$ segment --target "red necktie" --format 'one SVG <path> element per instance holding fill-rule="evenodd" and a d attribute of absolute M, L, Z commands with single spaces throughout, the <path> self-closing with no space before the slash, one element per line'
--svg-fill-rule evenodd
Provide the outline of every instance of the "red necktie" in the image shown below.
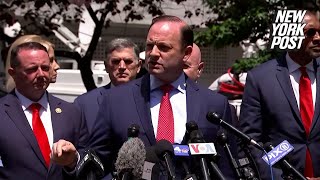
<path fill-rule="evenodd" d="M 156 137 L 157 141 L 162 140 L 160 139 L 165 139 L 172 143 L 174 143 L 174 120 L 172 108 L 169 97 L 169 93 L 173 88 L 174 87 L 169 84 L 170 85 L 164 85 L 159 88 L 163 91 L 163 95 L 161 101 L 159 115 L 157 132 L 157 136 Z"/>
<path fill-rule="evenodd" d="M 306 132 L 306 136 L 308 137 L 310 132 L 311 125 L 314 112 L 312 95 L 311 84 L 310 79 L 306 71 L 306 67 L 300 67 L 301 75 L 299 85 L 300 105 L 300 112 L 303 124 Z M 308 148 L 307 147 L 306 155 L 305 170 L 304 175 L 307 177 L 313 177 L 313 169 L 311 157 L 310 153 Z"/>
<path fill-rule="evenodd" d="M 34 103 L 30 105 L 30 107 L 32 111 L 32 121 L 33 131 L 36 138 L 42 154 L 47 166 L 48 168 L 50 164 L 50 147 L 45 129 L 40 118 L 39 112 L 41 107 L 41 105 L 37 103 Z"/>

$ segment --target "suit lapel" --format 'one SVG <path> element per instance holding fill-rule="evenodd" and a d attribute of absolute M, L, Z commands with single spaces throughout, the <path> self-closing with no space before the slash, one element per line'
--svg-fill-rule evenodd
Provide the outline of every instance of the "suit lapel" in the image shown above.
<path fill-rule="evenodd" d="M 32 129 L 21 107 L 21 105 L 19 101 L 14 92 L 12 92 L 6 97 L 8 98 L 6 103 L 5 104 L 5 111 L 8 115 L 9 117 L 14 123 L 21 133 L 26 139 L 29 143 L 35 154 L 45 167 L 46 167 L 46 165 L 43 157 Z"/>
<path fill-rule="evenodd" d="M 196 121 L 194 122 L 198 123 L 199 117 L 199 112 L 200 108 L 199 103 L 200 105 L 200 100 L 198 91 L 199 89 L 197 85 L 188 78 L 186 76 L 186 92 L 187 112 L 187 122 L 192 121 Z"/>
<path fill-rule="evenodd" d="M 150 77 L 149 75 L 145 75 L 140 80 L 136 81 L 135 85 L 133 89 L 134 100 L 135 100 L 137 111 L 139 115 L 142 126 L 146 133 L 148 139 L 150 143 L 150 145 L 156 144 L 156 141 L 154 133 L 153 128 L 151 117 L 150 106 Z"/>
<path fill-rule="evenodd" d="M 290 105 L 293 110 L 294 115 L 299 119 L 298 122 L 302 127 L 304 127 L 302 123 L 301 117 L 300 114 L 296 100 L 291 83 L 286 61 L 285 56 L 282 56 L 281 58 L 276 61 L 278 61 L 278 65 L 277 69 L 276 76 L 281 87 Z"/>
<path fill-rule="evenodd" d="M 63 127 L 61 127 L 61 120 L 62 122 L 61 116 L 62 118 L 61 113 L 63 113 L 63 110 L 60 105 L 62 103 L 56 99 L 51 95 L 48 93 L 47 92 L 48 96 L 48 101 L 50 106 L 51 118 L 52 127 L 53 133 L 53 143 L 57 142 L 62 136 L 63 138 Z M 52 162 L 50 163 L 49 172 L 52 171 L 53 166 Z"/>
<path fill-rule="evenodd" d="M 312 125 L 310 131 L 310 136 L 311 134 L 311 133 L 316 124 L 317 123 L 320 112 L 320 105 L 318 100 L 320 97 L 320 67 L 317 61 L 315 59 L 313 62 L 315 72 L 316 80 L 316 98 L 315 103 L 314 114 L 312 122 Z"/>
<path fill-rule="evenodd" d="M 61 103 L 61 102 L 54 98 L 52 95 L 48 94 L 48 101 L 50 105 L 51 118 L 53 133 L 53 142 L 56 142 L 62 137 L 63 133 L 63 129 L 61 126 L 61 113 L 63 113 L 63 110 L 60 105 Z"/>
<path fill-rule="evenodd" d="M 97 102 L 99 106 L 102 102 L 102 98 L 103 100 L 102 96 L 107 92 L 107 90 L 111 88 L 111 81 L 110 83 L 104 86 L 102 86 L 104 87 L 100 89 L 99 96 L 97 96 Z"/>

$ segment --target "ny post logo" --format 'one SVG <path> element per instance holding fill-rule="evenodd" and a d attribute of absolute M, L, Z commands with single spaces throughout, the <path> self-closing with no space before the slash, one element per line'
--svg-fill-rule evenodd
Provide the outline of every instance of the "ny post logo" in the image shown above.
<path fill-rule="evenodd" d="M 269 164 L 268 159 L 269 157 L 271 166 L 278 162 L 281 159 L 294 149 L 293 147 L 288 141 L 284 140 L 284 141 L 274 148 L 269 152 L 268 153 L 268 158 L 267 157 L 266 155 L 262 157 L 264 161 L 268 164 Z"/>
<path fill-rule="evenodd" d="M 306 25 L 303 21 L 303 19 L 306 13 L 306 10 L 278 10 L 277 13 L 276 17 L 273 24 L 272 25 L 272 32 L 270 49 L 274 49 L 279 48 L 277 49 L 285 50 L 300 49 L 303 39 L 305 38 L 303 30 Z"/>

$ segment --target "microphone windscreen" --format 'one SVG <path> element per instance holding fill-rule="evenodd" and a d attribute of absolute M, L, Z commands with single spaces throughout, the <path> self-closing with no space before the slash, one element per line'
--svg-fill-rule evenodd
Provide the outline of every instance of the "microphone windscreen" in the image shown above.
<path fill-rule="evenodd" d="M 210 120 L 210 122 L 215 124 L 219 124 L 219 122 L 221 118 L 221 116 L 214 112 L 208 112 L 206 117 L 209 122 Z"/>
<path fill-rule="evenodd" d="M 274 148 L 271 142 L 268 142 L 263 145 L 263 146 L 266 151 L 270 151 Z"/>
<path fill-rule="evenodd" d="M 163 139 L 159 141 L 158 142 L 155 146 L 155 153 L 156 153 L 158 157 L 162 158 L 165 152 L 169 153 L 172 157 L 174 154 L 174 150 L 172 144 L 168 141 L 164 139 Z"/>
<path fill-rule="evenodd" d="M 115 166 L 116 169 L 118 174 L 121 174 L 121 172 L 129 170 L 132 172 L 132 175 L 137 178 L 141 178 L 143 170 L 144 163 L 146 156 L 146 152 L 144 144 L 141 139 L 137 138 L 131 138 L 123 144 L 118 153 L 118 156 L 116 161 Z"/>
<path fill-rule="evenodd" d="M 131 124 L 129 128 L 128 129 L 127 134 L 128 138 L 131 138 L 138 137 L 140 132 L 140 126 L 136 124 Z"/>
<path fill-rule="evenodd" d="M 152 145 L 151 147 L 146 147 L 146 157 L 145 161 L 151 162 L 154 163 L 158 163 L 160 161 L 155 151 L 155 149 Z"/>
<path fill-rule="evenodd" d="M 186 129 L 188 133 L 190 133 L 195 130 L 198 130 L 198 126 L 196 122 L 194 121 L 190 121 L 186 123 Z"/>

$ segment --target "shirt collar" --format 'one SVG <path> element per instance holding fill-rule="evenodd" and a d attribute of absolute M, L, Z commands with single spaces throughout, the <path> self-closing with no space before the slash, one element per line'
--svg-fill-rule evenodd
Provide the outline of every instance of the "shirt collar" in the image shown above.
<path fill-rule="evenodd" d="M 171 83 L 171 84 L 174 88 L 178 90 L 182 93 L 185 93 L 186 91 L 186 78 L 184 74 L 185 73 L 181 73 L 181 74 L 178 79 Z M 153 75 L 150 75 L 150 90 L 152 91 L 157 89 L 161 86 L 165 84 L 164 83 Z"/>
<path fill-rule="evenodd" d="M 301 66 L 294 61 L 292 59 L 287 52 L 286 57 L 286 59 L 289 73 L 292 73 L 300 68 Z M 308 63 L 305 67 L 310 71 L 314 72 L 313 61 L 312 61 Z M 318 59 L 317 60 L 318 62 Z"/>
<path fill-rule="evenodd" d="M 45 92 L 43 96 L 42 96 L 38 102 L 34 102 L 29 99 L 23 95 L 16 89 L 15 88 L 15 92 L 22 106 L 24 112 L 32 103 L 39 103 L 46 111 L 48 107 L 47 93 Z"/>

